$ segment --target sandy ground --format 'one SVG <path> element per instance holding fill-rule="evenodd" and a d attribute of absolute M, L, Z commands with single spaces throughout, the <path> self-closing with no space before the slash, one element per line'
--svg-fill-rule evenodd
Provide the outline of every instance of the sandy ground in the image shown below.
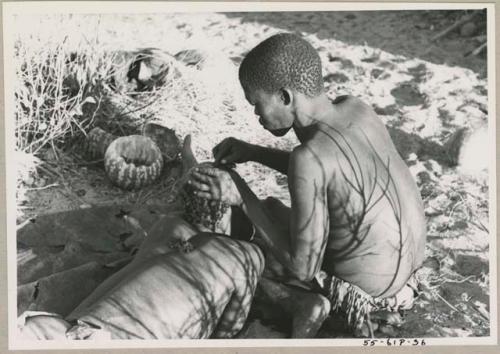
<path fill-rule="evenodd" d="M 483 168 L 486 160 L 484 144 L 472 142 L 470 151 L 476 164 L 464 158 L 460 167 L 450 167 L 438 162 L 431 156 L 419 156 L 422 145 L 436 143 L 443 145 L 458 128 L 466 127 L 475 132 L 481 132 L 487 124 L 487 98 L 486 61 L 484 55 L 463 57 L 465 53 L 478 45 L 474 39 L 454 32 L 432 44 L 430 38 L 455 20 L 459 15 L 436 11 L 402 11 L 404 12 L 256 13 L 152 15 L 136 16 L 102 16 L 95 29 L 102 45 L 123 50 L 141 47 L 157 47 L 174 53 L 182 49 L 194 48 L 205 51 L 212 58 L 204 79 L 213 83 L 215 77 L 223 86 L 224 116 L 212 116 L 209 107 L 197 107 L 198 117 L 189 124 L 166 114 L 160 119 L 181 136 L 191 133 L 199 160 L 210 159 L 210 149 L 224 137 L 233 136 L 255 143 L 291 149 L 296 143 L 296 138 L 289 135 L 278 141 L 262 130 L 253 116 L 238 86 L 236 74 L 237 64 L 246 51 L 268 36 L 278 32 L 291 30 L 301 32 L 317 49 L 323 61 L 328 93 L 332 98 L 342 94 L 353 94 L 372 104 L 386 125 L 417 136 L 421 139 L 408 145 L 407 162 L 421 190 L 428 219 L 428 244 L 425 268 L 429 275 L 424 292 L 402 326 L 381 331 L 380 336 L 419 337 L 442 336 L 483 336 L 489 334 L 489 286 L 488 173 Z M 24 176 L 27 193 L 18 193 L 19 214 L 18 223 L 32 216 L 50 212 L 109 204 L 164 204 L 171 201 L 170 191 L 179 170 L 176 164 L 168 165 L 160 183 L 136 192 L 125 192 L 111 185 L 104 172 L 102 164 L 90 164 L 75 158 L 75 146 L 70 152 L 46 150 L 39 157 L 42 162 L 37 173 Z M 238 167 L 239 171 L 261 198 L 272 194 L 289 204 L 285 177 L 253 163 Z M 287 332 L 270 314 L 268 319 L 254 319 L 247 333 L 248 337 L 285 337 Z M 340 336 L 328 322 L 320 335 L 330 337 Z M 44 19 L 40 26 L 45 29 L 52 19 Z M 403 146 L 407 141 L 395 141 Z"/>

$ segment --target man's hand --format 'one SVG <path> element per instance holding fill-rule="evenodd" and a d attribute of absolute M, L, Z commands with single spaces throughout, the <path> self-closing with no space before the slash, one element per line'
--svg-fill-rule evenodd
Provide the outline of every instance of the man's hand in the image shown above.
<path fill-rule="evenodd" d="M 194 169 L 188 182 L 195 190 L 196 195 L 200 197 L 212 200 L 218 200 L 230 205 L 241 205 L 242 201 L 240 193 L 231 176 L 227 171 L 209 166 L 199 166 Z"/>
<path fill-rule="evenodd" d="M 213 153 L 216 164 L 222 164 L 241 163 L 246 162 L 252 160 L 254 155 L 255 149 L 255 145 L 230 137 L 225 139 L 213 148 Z"/>

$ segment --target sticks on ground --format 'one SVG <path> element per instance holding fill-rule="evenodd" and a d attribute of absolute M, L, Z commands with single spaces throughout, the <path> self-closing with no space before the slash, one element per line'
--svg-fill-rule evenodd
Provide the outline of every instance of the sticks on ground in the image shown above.
<path fill-rule="evenodd" d="M 469 57 L 467 56 L 473 55 L 475 56 L 480 54 L 481 52 L 487 48 L 487 43 L 486 41 L 479 46 L 475 48 L 475 49 L 464 54 L 464 57 Z"/>
<path fill-rule="evenodd" d="M 479 12 L 474 12 L 470 14 L 465 16 L 464 16 L 453 24 L 442 31 L 433 37 L 431 38 L 431 42 L 433 42 L 445 36 L 457 28 L 466 23 L 471 21 L 475 16 L 479 14 Z"/>

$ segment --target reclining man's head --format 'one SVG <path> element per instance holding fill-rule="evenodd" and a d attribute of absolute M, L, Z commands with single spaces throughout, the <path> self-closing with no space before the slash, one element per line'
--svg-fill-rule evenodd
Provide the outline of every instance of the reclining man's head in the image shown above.
<path fill-rule="evenodd" d="M 230 235 L 231 209 L 228 204 L 215 200 L 211 200 L 195 195 L 193 187 L 186 183 L 183 186 L 181 194 L 184 206 L 184 217 L 187 222 L 191 224 L 200 231 L 205 232 L 209 232 L 220 233 Z"/>
<path fill-rule="evenodd" d="M 264 40 L 246 55 L 239 68 L 239 79 L 249 103 L 255 106 L 255 114 L 259 117 L 259 121 L 264 128 L 277 136 L 283 136 L 293 126 L 294 118 L 290 108 L 294 105 L 294 99 L 301 95 L 310 98 L 320 95 L 324 89 L 320 57 L 312 45 L 305 40 L 293 34 L 281 33 Z"/>

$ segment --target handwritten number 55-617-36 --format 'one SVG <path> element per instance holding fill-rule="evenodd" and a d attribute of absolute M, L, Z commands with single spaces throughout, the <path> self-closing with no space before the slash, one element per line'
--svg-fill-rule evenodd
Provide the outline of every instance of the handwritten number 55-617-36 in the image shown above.
<path fill-rule="evenodd" d="M 365 339 L 363 342 L 363 346 L 373 346 L 377 345 L 394 346 L 425 346 L 426 344 L 425 339 L 404 339 L 388 338 L 386 339 Z"/>

